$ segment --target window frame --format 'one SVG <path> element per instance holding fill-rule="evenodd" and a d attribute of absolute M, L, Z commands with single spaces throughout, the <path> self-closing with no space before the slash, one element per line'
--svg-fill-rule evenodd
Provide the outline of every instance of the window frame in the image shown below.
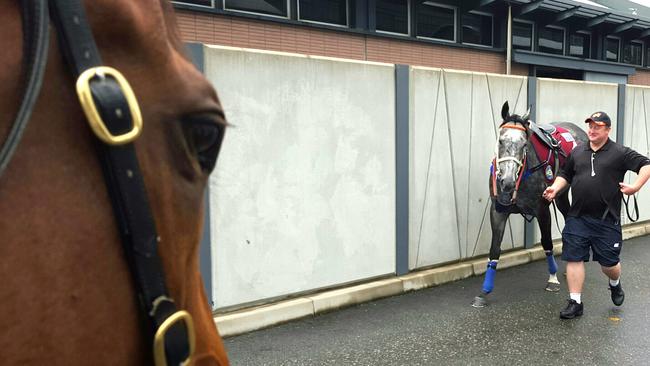
<path fill-rule="evenodd" d="M 605 36 L 605 44 L 603 57 L 604 61 L 620 63 L 622 58 L 622 41 L 621 37 L 617 36 L 616 36 L 609 35 Z M 616 61 L 608 60 L 607 57 L 607 40 L 609 39 L 614 39 L 618 41 L 617 59 Z"/>
<path fill-rule="evenodd" d="M 438 3 L 433 1 L 426 1 L 421 4 L 437 7 L 443 8 L 450 9 L 454 11 L 454 17 L 453 15 L 454 23 L 454 39 L 452 40 L 422 36 L 417 35 L 417 28 L 416 31 L 416 38 L 418 39 L 431 40 L 440 42 L 453 43 L 457 43 L 458 39 L 458 7 L 456 6 Z M 415 15 L 417 17 L 417 11 Z"/>
<path fill-rule="evenodd" d="M 377 29 L 375 24 L 375 32 L 377 33 L 391 35 L 403 36 L 410 37 L 411 35 L 412 19 L 411 4 L 412 0 L 407 0 L 407 33 L 400 33 L 388 31 L 381 30 Z M 375 5 L 375 19 L 377 15 L 376 16 L 377 10 Z"/>
<path fill-rule="evenodd" d="M 296 0 L 296 18 L 298 21 L 312 24 L 316 24 L 342 28 L 350 28 L 350 5 L 349 7 L 350 0 L 345 0 L 346 18 L 346 24 L 344 25 L 333 23 L 301 19 L 300 14 L 300 0 Z"/>
<path fill-rule="evenodd" d="M 518 50 L 534 52 L 536 51 L 536 42 L 535 42 L 537 31 L 536 33 L 536 29 L 535 22 L 530 20 L 512 18 L 512 23 L 517 22 L 531 25 L 531 44 L 530 49 L 526 50 L 520 48 L 516 48 L 512 47 L 514 51 L 515 50 Z M 511 45 L 514 46 L 514 43 L 511 39 Z"/>
<path fill-rule="evenodd" d="M 487 12 L 471 10 L 467 13 L 483 16 L 489 16 L 491 19 L 491 36 L 490 45 L 486 45 L 473 43 L 469 42 L 465 42 L 462 40 L 463 36 L 462 33 L 462 15 L 461 18 L 461 23 L 459 33 L 460 33 L 461 43 L 463 44 L 487 48 L 494 48 L 494 38 L 495 28 L 494 15 Z"/>
<path fill-rule="evenodd" d="M 290 19 L 291 13 L 291 4 L 290 0 L 285 0 L 287 4 L 287 14 L 286 16 L 282 16 L 251 11 L 243 10 L 228 8 L 227 5 L 228 0 L 223 0 L 223 9 L 224 11 L 241 13 L 246 14 L 250 14 L 258 16 L 270 17 L 274 18 L 283 19 Z"/>
<path fill-rule="evenodd" d="M 215 0 L 210 0 L 211 4 L 212 5 L 200 5 L 192 3 L 182 0 L 172 0 L 171 2 L 176 4 L 201 8 L 211 9 L 215 9 L 216 7 Z"/>
<path fill-rule="evenodd" d="M 562 49 L 561 53 L 557 54 L 558 53 L 552 53 L 544 52 L 539 50 L 539 37 L 536 38 L 536 44 L 537 52 L 544 54 L 551 55 L 558 55 L 565 56 L 567 53 L 567 34 L 566 27 L 564 27 L 553 25 L 547 25 L 543 27 L 545 28 L 556 29 L 562 30 L 563 34 L 562 39 Z M 538 34 L 540 33 L 542 32 L 538 32 Z"/>
<path fill-rule="evenodd" d="M 625 64 L 627 65 L 631 65 L 637 67 L 643 67 L 645 59 L 644 58 L 644 42 L 640 40 L 631 40 L 627 43 L 632 44 L 636 44 L 641 46 L 641 53 L 640 51 L 641 58 L 641 62 L 640 64 L 624 62 L 622 58 L 624 57 L 623 53 L 624 49 L 624 45 L 621 50 L 621 55 L 622 57 L 620 62 Z"/>
<path fill-rule="evenodd" d="M 570 42 L 570 38 L 567 44 L 567 55 L 571 57 L 579 57 L 589 59 L 591 59 L 591 50 L 592 52 L 591 46 L 592 36 L 592 32 L 583 30 L 578 30 L 571 33 L 574 34 L 581 34 L 585 35 L 589 37 L 589 52 L 586 58 L 584 55 L 584 45 L 583 48 L 583 56 L 577 56 L 571 55 L 570 46 L 571 48 Z M 572 34 L 569 34 L 569 38 L 570 36 Z"/>

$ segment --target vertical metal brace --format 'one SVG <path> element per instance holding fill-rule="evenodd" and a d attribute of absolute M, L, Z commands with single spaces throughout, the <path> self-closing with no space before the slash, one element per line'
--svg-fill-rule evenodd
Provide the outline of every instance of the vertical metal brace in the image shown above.
<path fill-rule="evenodd" d="M 625 111 L 626 89 L 626 84 L 618 84 L 618 101 L 616 133 L 616 142 L 622 144 L 624 143 L 625 129 L 624 131 L 625 122 L 624 124 L 625 116 Z"/>
<path fill-rule="evenodd" d="M 537 120 L 536 107 L 537 78 L 533 76 L 529 76 L 528 80 L 527 103 L 530 108 L 530 119 L 536 122 L 541 122 Z M 525 220 L 524 227 L 524 248 L 531 248 L 535 243 L 534 237 L 536 220 L 532 220 L 529 222 Z"/>
<path fill-rule="evenodd" d="M 395 65 L 395 136 L 396 194 L 396 275 L 402 275 L 409 272 L 409 169 L 409 65 Z"/>

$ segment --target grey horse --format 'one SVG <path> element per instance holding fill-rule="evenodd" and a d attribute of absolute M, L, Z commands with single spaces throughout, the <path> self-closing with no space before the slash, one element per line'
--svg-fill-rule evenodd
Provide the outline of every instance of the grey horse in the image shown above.
<path fill-rule="evenodd" d="M 522 116 L 510 114 L 507 100 L 503 105 L 501 113 L 503 121 L 499 129 L 499 134 L 491 173 L 489 186 L 492 198 L 490 212 L 492 236 L 488 262 L 481 293 L 473 299 L 472 306 L 482 307 L 487 305 L 486 296 L 493 291 L 497 265 L 501 252 L 501 243 L 509 214 L 522 214 L 536 217 L 541 231 L 541 243 L 546 255 L 549 272 L 549 277 L 545 290 L 553 292 L 559 291 L 560 285 L 556 273 L 558 268 L 552 253 L 551 222 L 551 215 L 548 202 L 541 196 L 548 183 L 547 177 L 553 177 L 555 173 L 552 168 L 536 155 L 530 136 L 537 131 L 543 131 L 540 127 L 529 120 L 529 111 Z M 588 139 L 586 133 L 574 124 L 567 122 L 551 123 L 568 131 L 575 142 L 574 146 L 587 143 Z M 565 218 L 569 208 L 568 189 L 555 198 L 557 207 Z"/>

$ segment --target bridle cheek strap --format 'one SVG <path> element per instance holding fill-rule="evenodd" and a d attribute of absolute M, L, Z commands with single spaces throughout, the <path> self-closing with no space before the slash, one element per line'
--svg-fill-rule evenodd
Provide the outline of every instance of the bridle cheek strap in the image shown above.
<path fill-rule="evenodd" d="M 515 187 L 513 195 L 512 201 L 515 201 L 517 197 L 518 190 L 523 177 L 525 175 L 525 171 L 527 156 L 527 154 L 524 154 L 524 158 L 518 172 L 518 178 Z"/>
<path fill-rule="evenodd" d="M 493 197 L 497 197 L 497 189 L 496 185 L 497 177 L 499 171 L 498 164 L 504 161 L 514 161 L 518 166 L 517 175 L 517 179 L 513 195 L 512 201 L 516 200 L 517 192 L 518 190 L 526 171 L 525 170 L 526 165 L 527 155 L 526 151 L 524 151 L 524 157 L 521 161 L 514 157 L 499 158 L 498 154 L 493 160 L 492 179 L 492 192 Z"/>
<path fill-rule="evenodd" d="M 96 137 L 96 147 L 126 256 L 133 278 L 147 329 L 146 334 L 153 351 L 153 358 L 156 366 L 178 365 L 189 363 L 195 348 L 194 327 L 190 314 L 183 310 L 178 311 L 173 300 L 169 297 L 158 249 L 159 239 L 149 203 L 134 144 L 142 129 L 142 120 L 136 99 L 128 83 L 116 69 L 104 67 L 80 0 L 50 0 L 50 15 L 57 28 L 61 48 L 77 82 L 77 90 L 83 110 Z"/>
<path fill-rule="evenodd" d="M 510 157 L 500 158 L 499 155 L 498 145 L 499 141 L 497 140 L 495 147 L 495 158 L 493 159 L 492 186 L 492 192 L 493 198 L 497 196 L 496 178 L 500 170 L 498 166 L 500 162 L 507 161 L 514 161 L 518 166 L 518 176 L 513 195 L 512 201 L 515 201 L 517 194 L 518 189 L 522 180 L 522 178 L 525 172 L 526 160 L 526 151 L 524 151 L 524 157 L 521 161 L 514 157 Z M 504 122 L 500 127 L 500 129 L 504 128 L 513 129 L 524 131 L 528 136 L 528 130 L 524 126 L 520 126 L 511 124 L 504 124 L 508 122 Z"/>
<path fill-rule="evenodd" d="M 24 0 L 20 2 L 23 21 L 23 47 L 26 85 L 19 109 L 12 126 L 7 135 L 6 140 L 0 147 L 0 177 L 2 176 L 18 146 L 35 107 L 41 88 L 48 58 L 49 32 L 48 6 L 46 0 Z"/>

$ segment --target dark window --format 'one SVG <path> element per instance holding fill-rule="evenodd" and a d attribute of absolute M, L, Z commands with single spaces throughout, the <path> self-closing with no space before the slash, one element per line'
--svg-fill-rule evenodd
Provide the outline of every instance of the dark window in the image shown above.
<path fill-rule="evenodd" d="M 590 58 L 590 42 L 591 38 L 590 35 L 582 33 L 574 33 L 569 36 L 569 55 L 584 58 Z"/>
<path fill-rule="evenodd" d="M 347 0 L 298 0 L 298 14 L 300 20 L 312 21 L 317 22 L 347 26 Z"/>
<path fill-rule="evenodd" d="M 620 43 L 619 39 L 611 38 L 607 38 L 606 41 L 606 60 L 609 61 L 615 61 L 615 62 L 619 60 L 619 43 Z"/>
<path fill-rule="evenodd" d="M 183 4 L 188 4 L 204 6 L 213 7 L 213 1 L 211 0 L 176 0 L 172 2 Z"/>
<path fill-rule="evenodd" d="M 455 41 L 455 15 L 456 11 L 455 8 L 445 7 L 434 4 L 429 1 L 422 1 L 418 4 L 417 11 L 417 36 L 453 41 Z"/>
<path fill-rule="evenodd" d="M 650 47 L 647 47 L 646 45 L 646 66 L 650 66 Z"/>
<path fill-rule="evenodd" d="M 557 54 L 562 55 L 564 50 L 564 30 L 562 29 L 547 27 L 539 29 L 538 44 L 538 51 L 545 53 Z"/>
<path fill-rule="evenodd" d="M 288 16 L 287 9 L 287 0 L 225 0 L 224 7 L 228 10 L 234 10 L 249 11 L 253 13 L 283 16 L 284 17 Z"/>
<path fill-rule="evenodd" d="M 408 0 L 376 0 L 376 29 L 381 31 L 404 34 L 409 34 Z"/>
<path fill-rule="evenodd" d="M 461 23 L 462 25 L 462 43 L 468 43 L 488 46 L 492 46 L 493 42 L 492 36 L 493 24 L 493 16 L 473 13 L 466 13 L 462 15 Z"/>
<path fill-rule="evenodd" d="M 235 10 L 251 12 L 269 15 L 283 16 L 288 17 L 287 4 L 287 0 L 225 0 L 224 7 L 228 10 Z"/>
<path fill-rule="evenodd" d="M 512 21 L 512 48 L 515 49 L 529 50 L 532 51 L 533 25 L 534 24 Z"/>
<path fill-rule="evenodd" d="M 642 50 L 643 46 L 642 43 L 634 42 L 626 43 L 623 50 L 623 58 L 622 62 L 630 64 L 638 65 L 642 65 Z"/>

